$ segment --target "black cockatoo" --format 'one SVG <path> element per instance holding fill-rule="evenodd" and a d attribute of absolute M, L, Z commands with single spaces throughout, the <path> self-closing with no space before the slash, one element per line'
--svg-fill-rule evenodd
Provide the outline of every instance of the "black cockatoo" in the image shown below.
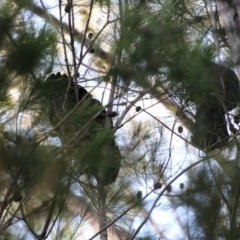
<path fill-rule="evenodd" d="M 71 154 L 75 160 L 80 172 L 87 174 L 89 176 L 94 176 L 99 184 L 105 185 L 113 183 L 117 178 L 120 167 L 121 154 L 115 142 L 112 119 L 109 116 L 99 101 L 93 98 L 91 94 L 87 92 L 87 90 L 74 82 L 73 79 L 64 74 L 56 73 L 58 74 L 52 74 L 46 79 L 45 84 L 46 93 L 44 94 L 50 105 L 49 118 L 51 125 L 56 128 L 55 130 L 67 152 Z M 54 92 L 47 92 L 47 86 L 54 86 Z M 62 123 L 58 127 L 57 124 L 62 121 Z M 69 113 L 70 115 L 66 117 Z"/>
<path fill-rule="evenodd" d="M 217 64 L 213 64 L 209 67 L 209 71 L 207 74 L 209 83 L 209 87 L 205 89 L 205 91 L 202 96 L 201 101 L 196 102 L 196 112 L 195 123 L 193 129 L 192 141 L 194 145 L 201 149 L 209 151 L 218 148 L 220 149 L 226 145 L 229 139 L 229 135 L 227 126 L 226 113 L 232 110 L 237 107 L 240 100 L 240 91 L 239 80 L 237 76 L 234 71 L 227 67 Z"/>

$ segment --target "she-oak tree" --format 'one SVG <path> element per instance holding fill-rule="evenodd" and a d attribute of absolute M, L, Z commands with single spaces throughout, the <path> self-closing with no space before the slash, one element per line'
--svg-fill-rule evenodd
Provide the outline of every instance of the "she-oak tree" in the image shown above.
<path fill-rule="evenodd" d="M 53 6 L 46 1 L 27 0 L 11 1 L 5 0 L 0 2 L 0 78 L 1 125 L 0 152 L 1 186 L 0 233 L 6 239 L 30 238 L 35 239 L 72 239 L 78 238 L 123 239 L 141 239 L 141 231 L 147 223 L 152 229 L 147 239 L 156 238 L 169 239 L 160 220 L 152 217 L 161 202 L 166 200 L 175 211 L 175 217 L 180 233 L 184 239 L 238 239 L 240 234 L 238 213 L 240 190 L 238 183 L 239 162 L 238 131 L 239 80 L 231 67 L 236 67 L 238 73 L 239 56 L 234 51 L 239 47 L 239 7 L 235 1 L 190 1 L 186 0 L 134 1 L 53 1 Z M 174 160 L 175 142 L 179 138 L 186 143 L 186 156 L 189 148 L 201 152 L 200 158 L 196 155 L 194 161 Z M 173 121 L 168 123 L 156 114 L 151 113 L 150 108 L 164 105 L 171 113 Z M 151 117 L 146 126 L 134 120 L 145 114 Z M 180 176 L 185 176 L 188 180 L 177 187 Z M 177 214 L 178 209 L 187 213 L 187 218 Z M 89 224 L 90 236 L 86 236 L 85 224 Z M 71 226 L 70 222 L 77 224 L 76 229 Z M 13 94 L 18 95 L 17 101 L 13 99 Z M 137 226 L 134 230 L 132 224 Z"/>

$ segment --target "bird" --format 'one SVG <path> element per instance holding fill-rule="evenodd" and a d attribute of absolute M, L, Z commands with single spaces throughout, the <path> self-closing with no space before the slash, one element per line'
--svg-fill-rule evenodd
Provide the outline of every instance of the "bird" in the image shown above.
<path fill-rule="evenodd" d="M 121 154 L 114 137 L 112 117 L 116 116 L 116 114 L 108 115 L 106 109 L 102 106 L 101 102 L 96 99 L 83 87 L 73 81 L 73 78 L 69 77 L 65 74 L 57 73 L 53 73 L 45 80 L 45 84 L 54 85 L 54 93 L 49 94 L 48 98 L 50 106 L 49 111 L 49 119 L 50 123 L 53 127 L 57 126 L 55 130 L 63 146 L 65 146 L 67 151 L 72 153 L 80 170 L 88 176 L 93 176 L 97 180 L 98 184 L 105 185 L 112 184 L 117 178 L 121 164 Z M 59 126 L 58 125 L 60 121 L 64 121 Z"/>
<path fill-rule="evenodd" d="M 239 80 L 235 72 L 231 68 L 218 64 L 214 63 L 209 66 L 209 88 L 202 97 L 201 101 L 196 103 L 196 109 L 195 122 L 193 126 L 192 133 L 192 142 L 195 146 L 199 148 L 207 151 L 211 151 L 215 149 L 221 149 L 227 145 L 229 139 L 228 124 L 232 124 L 226 120 L 226 114 L 237 107 L 240 101 L 240 89 Z"/>

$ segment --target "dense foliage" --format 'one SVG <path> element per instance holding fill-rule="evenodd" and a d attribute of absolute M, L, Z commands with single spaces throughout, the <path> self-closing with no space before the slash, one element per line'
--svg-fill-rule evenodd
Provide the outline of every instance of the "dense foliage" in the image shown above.
<path fill-rule="evenodd" d="M 239 26 L 238 14 L 240 7 L 233 1 L 190 1 L 186 0 L 134 1 L 74 1 L 2 0 L 0 4 L 0 214 L 0 233 L 3 239 L 168 239 L 240 239 L 239 221 L 239 146 L 238 141 L 240 88 L 238 74 L 239 56 L 233 51 L 239 43 Z M 224 5 L 226 11 L 219 12 Z"/>

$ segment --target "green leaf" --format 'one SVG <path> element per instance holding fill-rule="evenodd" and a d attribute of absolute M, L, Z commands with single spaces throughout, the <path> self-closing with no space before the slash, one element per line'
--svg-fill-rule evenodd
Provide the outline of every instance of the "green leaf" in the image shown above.
<path fill-rule="evenodd" d="M 8 57 L 6 61 L 6 65 L 10 71 L 14 71 L 20 74 L 26 74 L 33 73 L 35 69 L 39 67 L 45 63 L 51 55 L 55 53 L 56 36 L 51 30 L 43 28 L 36 34 L 34 31 L 30 32 L 21 32 L 14 42 L 14 47 L 9 50 Z"/>

